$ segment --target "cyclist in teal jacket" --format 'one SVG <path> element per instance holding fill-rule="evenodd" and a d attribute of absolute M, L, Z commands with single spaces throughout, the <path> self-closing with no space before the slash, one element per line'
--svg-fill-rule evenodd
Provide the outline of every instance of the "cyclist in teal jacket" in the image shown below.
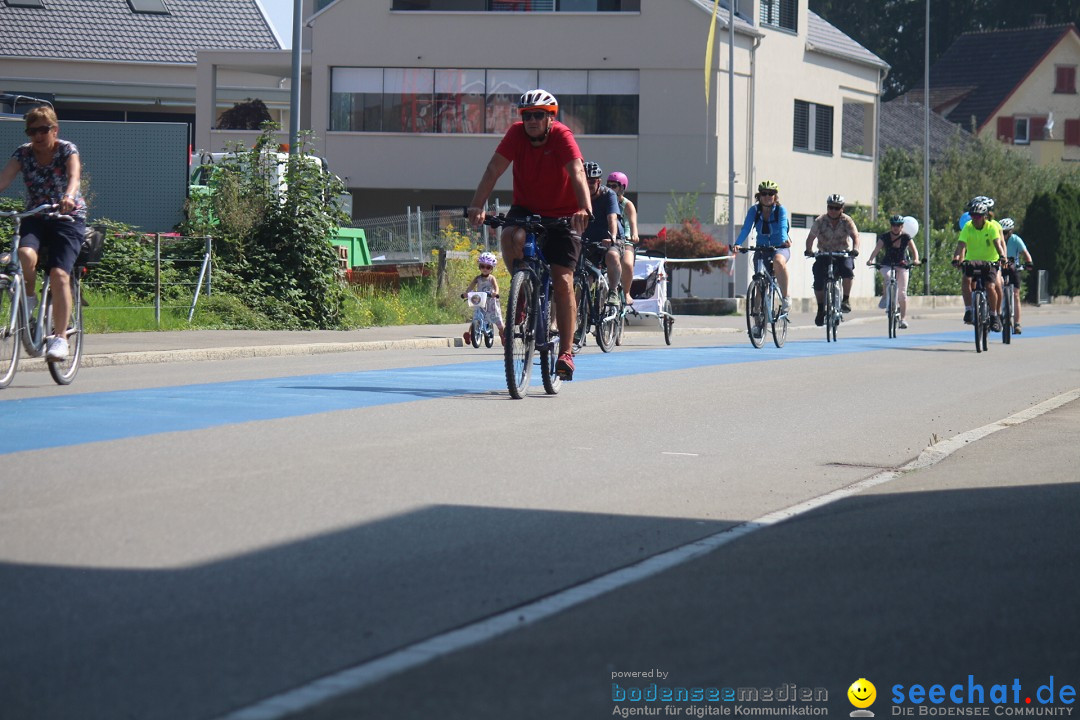
<path fill-rule="evenodd" d="M 755 198 L 758 202 L 749 209 L 741 231 L 730 251 L 734 254 L 736 246 L 742 245 L 747 239 L 752 228 L 757 232 L 756 244 L 778 248 L 773 258 L 773 269 L 783 297 L 782 304 L 782 312 L 789 312 L 790 300 L 788 293 L 788 275 L 786 264 L 790 257 L 790 239 L 788 235 L 790 227 L 788 211 L 780 203 L 777 183 L 769 180 L 760 181 Z"/>

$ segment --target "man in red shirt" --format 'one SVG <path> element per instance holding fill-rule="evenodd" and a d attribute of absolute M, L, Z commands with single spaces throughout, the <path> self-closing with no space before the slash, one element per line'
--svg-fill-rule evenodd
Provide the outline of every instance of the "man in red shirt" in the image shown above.
<path fill-rule="evenodd" d="M 574 369 L 572 350 L 576 306 L 573 287 L 573 273 L 581 248 L 580 236 L 592 218 L 591 196 L 583 167 L 582 155 L 570 129 L 555 119 L 558 109 L 557 99 L 545 90 L 535 89 L 522 95 L 517 106 L 522 119 L 508 129 L 488 164 L 468 209 L 470 223 L 477 228 L 484 221 L 487 200 L 497 181 L 509 166 L 513 163 L 513 203 L 506 217 L 520 219 L 533 215 L 548 219 L 570 217 L 573 234 L 564 226 L 551 224 L 543 253 L 551 266 L 556 320 L 561 344 L 555 370 L 564 380 L 571 380 Z M 525 233 L 521 228 L 506 228 L 501 237 L 501 248 L 506 267 L 512 270 L 515 260 L 522 258 Z"/>

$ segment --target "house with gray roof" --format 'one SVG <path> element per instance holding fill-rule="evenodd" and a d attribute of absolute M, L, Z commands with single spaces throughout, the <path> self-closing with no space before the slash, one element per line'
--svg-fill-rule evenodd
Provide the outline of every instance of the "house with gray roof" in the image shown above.
<path fill-rule="evenodd" d="M 195 123 L 196 56 L 200 49 L 225 48 L 257 52 L 280 51 L 283 46 L 259 0 L 0 0 L 0 92 L 40 97 L 52 101 L 61 120 L 162 120 Z M 288 106 L 288 74 L 280 78 L 234 71 L 221 76 L 218 113 L 245 98 L 257 95 L 278 115 Z"/>
<path fill-rule="evenodd" d="M 907 153 L 921 153 L 924 149 L 925 117 L 925 105 L 913 101 L 906 95 L 882 104 L 878 141 L 881 153 L 891 149 L 897 149 Z M 929 117 L 929 152 L 931 161 L 938 159 L 950 145 L 956 142 L 965 143 L 971 141 L 974 136 L 960 125 L 952 122 L 931 110 Z"/>
<path fill-rule="evenodd" d="M 1080 101 L 1077 94 L 1077 69 L 1080 64 L 1080 35 L 1074 23 L 1050 26 L 1041 23 L 1022 28 L 966 33 L 960 36 L 930 69 L 930 105 L 935 112 L 980 136 L 988 136 L 1023 149 L 1039 164 L 1080 161 Z M 920 87 L 906 94 L 914 102 L 922 102 L 923 91 Z"/>

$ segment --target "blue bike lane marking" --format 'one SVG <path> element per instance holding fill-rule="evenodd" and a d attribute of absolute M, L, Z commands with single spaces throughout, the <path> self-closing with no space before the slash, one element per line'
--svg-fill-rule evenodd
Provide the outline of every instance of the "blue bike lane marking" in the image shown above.
<path fill-rule="evenodd" d="M 502 361 L 479 362 L 374 371 L 361 371 L 82 394 L 4 401 L 0 394 L 0 454 L 245 423 L 431 399 L 505 391 Z M 769 361 L 973 342 L 969 331 L 905 336 L 898 338 L 851 338 L 835 343 L 813 340 L 790 342 L 778 350 L 770 344 L 756 350 L 747 344 L 637 350 L 579 356 L 577 383 L 611 378 L 739 363 Z M 1080 325 L 1030 326 L 1018 342 L 1080 333 Z M 532 384 L 539 384 L 539 369 L 533 367 Z"/>

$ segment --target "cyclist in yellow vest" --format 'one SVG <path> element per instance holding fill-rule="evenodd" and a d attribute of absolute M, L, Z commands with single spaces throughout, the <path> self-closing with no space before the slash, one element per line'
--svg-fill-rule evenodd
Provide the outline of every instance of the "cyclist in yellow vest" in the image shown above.
<path fill-rule="evenodd" d="M 986 287 L 991 314 L 991 331 L 1001 332 L 1000 310 L 1002 294 L 1001 278 L 997 271 L 997 263 L 1006 253 L 1002 232 L 999 224 L 988 217 L 988 208 L 986 202 L 975 203 L 971 211 L 971 220 L 961 229 L 952 264 L 957 265 L 964 260 L 973 261 L 982 261 L 993 264 L 991 271 L 991 280 Z M 966 275 L 963 279 L 962 289 L 965 306 L 964 323 L 972 323 L 971 297 L 972 291 L 972 279 Z"/>

